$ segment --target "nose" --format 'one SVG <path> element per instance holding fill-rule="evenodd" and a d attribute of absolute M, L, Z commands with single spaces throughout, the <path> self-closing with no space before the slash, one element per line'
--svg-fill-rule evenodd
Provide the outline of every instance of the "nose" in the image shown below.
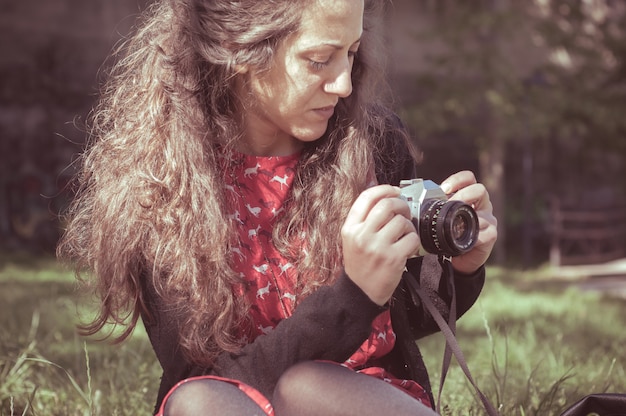
<path fill-rule="evenodd" d="M 351 94 L 352 90 L 352 81 L 351 77 L 352 69 L 352 62 L 348 58 L 333 78 L 329 79 L 324 85 L 324 90 L 328 93 L 337 95 L 342 98 L 346 98 Z"/>

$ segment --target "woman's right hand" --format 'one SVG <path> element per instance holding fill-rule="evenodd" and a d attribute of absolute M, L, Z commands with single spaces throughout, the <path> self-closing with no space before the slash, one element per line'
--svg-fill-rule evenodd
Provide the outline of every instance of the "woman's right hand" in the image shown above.
<path fill-rule="evenodd" d="M 407 203 L 399 198 L 400 194 L 399 188 L 388 185 L 378 185 L 363 191 L 355 201 L 348 214 L 341 231 L 343 246 L 344 267 L 348 277 L 364 291 L 372 301 L 382 306 L 390 299 L 401 278 L 408 258 L 417 252 L 420 246 L 419 238 L 411 220 L 409 207 Z"/>

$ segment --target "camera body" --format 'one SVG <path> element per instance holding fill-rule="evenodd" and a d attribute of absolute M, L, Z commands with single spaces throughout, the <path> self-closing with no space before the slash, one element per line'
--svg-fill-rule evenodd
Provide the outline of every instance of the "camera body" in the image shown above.
<path fill-rule="evenodd" d="M 434 181 L 419 179 L 402 180 L 400 184 L 401 192 L 400 198 L 406 201 L 410 208 L 412 220 L 420 238 L 422 247 L 419 256 L 428 253 L 447 256 L 457 256 L 467 252 L 474 246 L 477 241 L 479 231 L 477 214 L 471 206 L 461 201 L 449 201 L 445 193 Z"/>

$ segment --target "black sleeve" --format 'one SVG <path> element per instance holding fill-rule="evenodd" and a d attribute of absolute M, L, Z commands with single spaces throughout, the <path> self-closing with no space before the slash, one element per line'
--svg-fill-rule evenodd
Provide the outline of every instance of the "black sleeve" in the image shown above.
<path fill-rule="evenodd" d="M 291 366 L 304 360 L 326 360 L 342 362 L 349 358 L 370 335 L 372 321 L 385 309 L 372 302 L 363 291 L 344 274 L 332 285 L 323 287 L 303 301 L 296 309 L 293 316 L 280 322 L 269 334 L 259 337 L 252 343 L 246 346 L 237 354 L 223 354 L 219 356 L 210 374 L 239 380 L 257 389 L 267 397 L 271 397 L 275 385 L 281 375 Z"/>
<path fill-rule="evenodd" d="M 452 302 L 452 289 L 456 291 L 456 302 L 457 318 L 461 317 L 476 301 L 483 287 L 485 280 L 485 270 L 484 265 L 471 275 L 461 273 L 454 271 L 450 262 L 442 257 L 429 254 L 425 256 L 411 259 L 407 262 L 407 269 L 411 275 L 417 277 L 420 286 L 444 318 L 448 321 Z M 409 293 L 409 284 L 404 280 L 410 277 L 406 274 L 394 295 L 404 297 L 402 304 L 406 309 L 412 339 L 416 340 L 439 331 L 438 326 L 428 311 L 419 301 L 415 302 Z"/>
<path fill-rule="evenodd" d="M 386 309 L 376 304 L 344 273 L 333 285 L 322 287 L 302 301 L 291 317 L 282 321 L 270 332 L 257 338 L 237 353 L 221 353 L 211 368 L 203 368 L 189 364 L 178 345 L 177 321 L 173 313 L 168 314 L 164 308 L 150 308 L 158 315 L 147 321 L 146 327 L 155 351 L 164 371 L 157 401 L 157 409 L 167 393 L 177 382 L 190 377 L 202 375 L 214 375 L 238 380 L 255 388 L 268 397 L 272 395 L 277 380 L 289 367 L 299 362 L 309 360 L 326 360 L 342 362 L 349 358 L 370 335 L 372 320 Z"/>

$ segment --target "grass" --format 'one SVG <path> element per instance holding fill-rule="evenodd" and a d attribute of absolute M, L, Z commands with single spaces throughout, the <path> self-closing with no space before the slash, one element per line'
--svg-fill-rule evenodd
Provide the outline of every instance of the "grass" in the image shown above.
<path fill-rule="evenodd" d="M 580 291 L 566 284 L 548 283 L 544 271 L 526 272 L 490 269 L 488 283 L 479 301 L 459 322 L 458 339 L 477 383 L 503 415 L 558 415 L 585 394 L 603 392 L 626 392 L 626 324 L 626 301 Z M 151 414 L 160 375 L 160 370 L 143 329 L 139 327 L 129 341 L 117 346 L 85 340 L 76 335 L 77 298 L 72 274 L 58 266 L 53 259 L 24 256 L 0 257 L 0 416 L 29 415 L 126 415 Z M 446 416 L 484 414 L 468 382 L 454 360 L 442 394 L 442 414 Z M 438 387 L 444 342 L 442 336 L 436 335 L 420 342 L 436 392 Z"/>
<path fill-rule="evenodd" d="M 557 415 L 586 394 L 606 392 L 626 393 L 626 331 L 626 301 L 607 297 L 597 293 L 584 293 L 569 284 L 557 283 L 547 284 L 544 276 L 537 280 L 535 273 L 523 273 L 491 269 L 488 283 L 478 302 L 460 321 L 457 337 L 477 383 L 503 415 Z M 442 397 L 443 415 L 483 415 L 481 407 L 459 367 L 454 366 L 447 377 Z M 438 386 L 443 343 L 442 336 L 433 336 L 423 343 L 423 352 L 431 372 L 434 386 Z"/>
<path fill-rule="evenodd" d="M 160 375 L 160 369 L 143 328 L 138 328 L 130 340 L 118 346 L 84 340 L 76 335 L 75 328 L 78 307 L 73 275 L 57 265 L 54 259 L 34 259 L 19 256 L 11 259 L 0 258 L 0 416 L 31 415 L 126 415 L 151 414 Z"/>

